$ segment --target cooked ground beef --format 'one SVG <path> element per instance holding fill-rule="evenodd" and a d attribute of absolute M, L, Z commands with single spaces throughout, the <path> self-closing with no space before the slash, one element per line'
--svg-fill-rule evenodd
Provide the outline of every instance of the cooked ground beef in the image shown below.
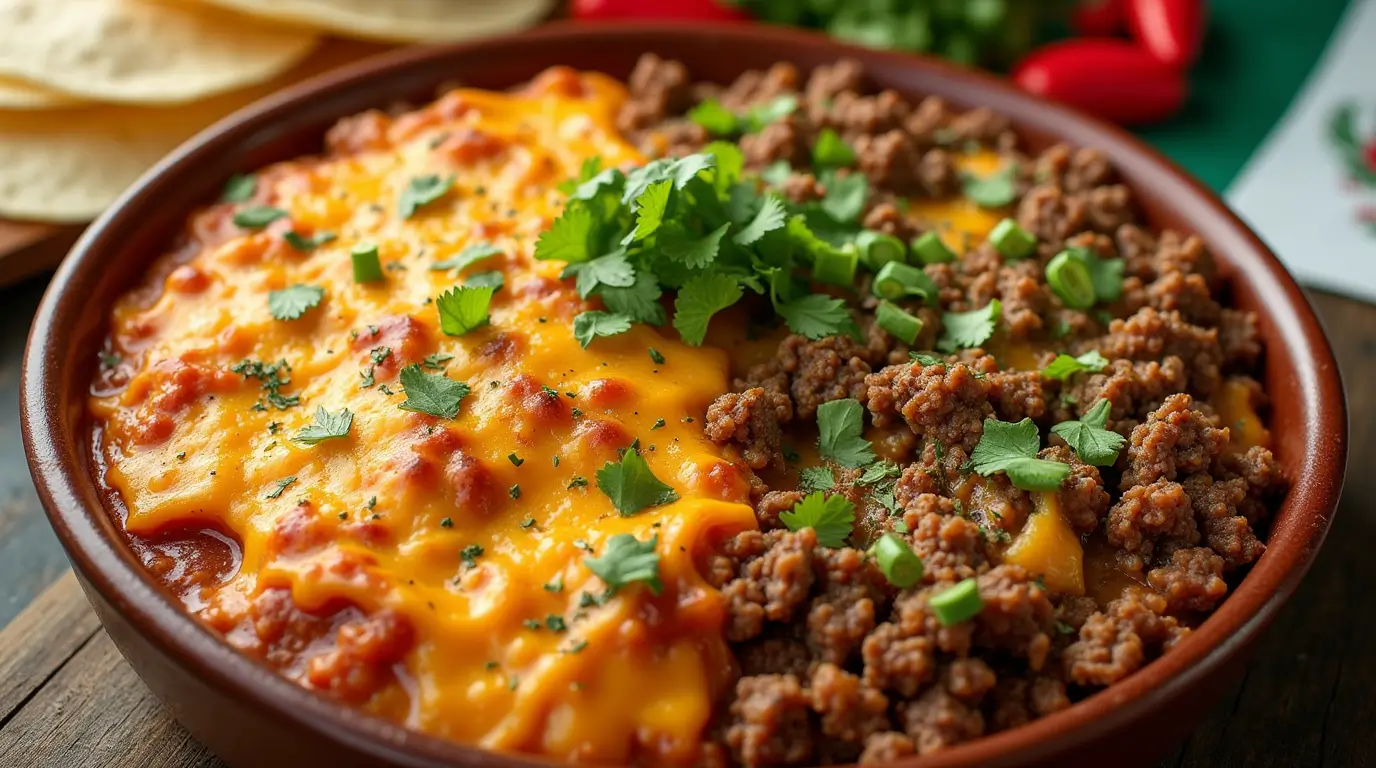
<path fill-rule="evenodd" d="M 1147 229 L 1132 196 L 1100 150 L 1057 145 L 1027 156 L 1007 120 L 986 108 L 960 112 L 934 97 L 911 103 L 894 91 L 869 92 L 862 68 L 851 60 L 820 67 L 806 77 L 788 63 L 745 74 L 729 85 L 695 84 L 681 65 L 647 56 L 636 69 L 618 123 L 651 155 L 698 152 L 712 137 L 684 115 L 694 102 L 711 96 L 737 115 L 792 95 L 797 109 L 738 138 L 748 172 L 789 164 L 776 189 L 794 205 L 820 204 L 851 173 L 868 181 L 859 226 L 909 241 L 938 227 L 909 203 L 961 195 L 961 157 L 976 148 L 994 153 L 1011 172 L 1012 200 L 1000 210 L 1038 239 L 1027 258 L 1009 258 L 988 241 L 965 242 L 954 261 L 921 265 L 936 294 L 897 302 L 924 324 L 911 346 L 898 341 L 876 323 L 874 297 L 851 302 L 856 335 L 786 336 L 770 358 L 738 372 L 733 388 L 707 409 L 706 432 L 749 476 L 759 529 L 731 536 L 707 562 L 707 578 L 726 598 L 726 635 L 736 654 L 741 677 L 720 703 L 705 762 L 752 765 L 887 761 L 930 752 L 1043 717 L 1127 676 L 1169 649 L 1223 600 L 1243 569 L 1263 554 L 1264 525 L 1286 483 L 1268 447 L 1241 443 L 1217 398 L 1243 391 L 1254 409 L 1266 407 L 1257 376 L 1263 354 L 1254 314 L 1231 308 L 1212 258 L 1199 237 Z M 783 516 L 803 501 L 792 446 L 815 440 L 818 406 L 848 397 L 864 405 L 876 451 L 896 465 L 877 481 L 861 468 L 828 465 L 832 484 L 820 492 L 853 503 L 858 521 L 845 546 L 825 547 L 812 527 L 790 532 Z M 1053 509 L 1101 569 L 1117 569 L 1133 587 L 1058 591 L 1008 554 L 1029 518 Z M 1054 492 L 1022 491 L 1004 474 L 972 475 L 971 462 L 988 420 L 1031 421 L 1048 441 L 1036 456 L 1071 468 Z M 1046 264 L 1066 248 L 1122 274 L 1120 294 L 1087 311 L 1066 306 L 1046 279 Z M 1087 417 L 1107 399 L 1106 426 L 1125 443 L 1108 467 L 1087 463 L 1050 426 Z M 997 299 L 1002 309 L 985 346 L 935 353 L 951 313 L 984 309 Z M 905 589 L 892 586 L 866 547 L 878 534 L 895 535 L 923 561 L 923 576 Z M 983 606 L 974 616 L 947 624 L 940 618 L 943 592 L 971 579 Z M 812 146 L 829 129 L 853 149 L 854 159 L 836 172 L 812 168 Z M 1101 354 L 1106 364 L 1053 379 L 1041 371 L 1057 354 Z"/>

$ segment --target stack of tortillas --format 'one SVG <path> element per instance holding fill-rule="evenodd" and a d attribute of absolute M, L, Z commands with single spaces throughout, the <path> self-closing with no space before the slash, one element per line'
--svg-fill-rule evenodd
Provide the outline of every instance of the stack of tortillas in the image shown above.
<path fill-rule="evenodd" d="M 0 218 L 80 223 L 96 216 L 148 167 L 192 135 L 239 108 L 289 84 L 385 49 L 386 43 L 451 41 L 513 30 L 535 23 L 548 14 L 555 0 L 0 0 Z"/>

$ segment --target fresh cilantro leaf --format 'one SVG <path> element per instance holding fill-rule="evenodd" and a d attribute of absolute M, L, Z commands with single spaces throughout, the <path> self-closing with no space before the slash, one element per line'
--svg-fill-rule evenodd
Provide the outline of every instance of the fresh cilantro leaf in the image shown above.
<path fill-rule="evenodd" d="M 398 406 L 403 410 L 422 413 L 446 419 L 453 419 L 458 415 L 460 401 L 469 394 L 471 388 L 465 383 L 449 379 L 444 373 L 426 374 L 419 364 L 411 364 L 402 369 L 399 375 L 399 379 L 407 399 Z"/>
<path fill-rule="evenodd" d="M 824 128 L 819 134 L 817 139 L 812 148 L 812 159 L 813 165 L 819 168 L 832 168 L 848 166 L 856 163 L 857 157 L 853 149 L 831 128 Z"/>
<path fill-rule="evenodd" d="M 854 505 L 844 497 L 839 495 L 826 496 L 820 491 L 808 495 L 790 510 L 780 514 L 779 518 L 789 530 L 796 531 L 806 528 L 812 528 L 820 545 L 831 548 L 845 547 L 846 538 L 851 534 L 855 520 Z"/>
<path fill-rule="evenodd" d="M 240 228 L 256 230 L 264 228 L 275 221 L 288 216 L 288 212 L 282 209 L 270 206 L 255 206 L 240 210 L 233 216 L 233 223 Z"/>
<path fill-rule="evenodd" d="M 465 286 L 472 287 L 489 287 L 493 289 L 494 293 L 499 291 L 505 286 L 505 279 L 503 273 L 498 270 L 489 271 L 474 273 L 465 280 Z"/>
<path fill-rule="evenodd" d="M 503 249 L 487 242 L 479 242 L 467 246 L 453 257 L 437 262 L 430 267 L 431 271 L 440 271 L 453 269 L 462 270 L 471 265 L 486 258 L 503 253 Z"/>
<path fill-rule="evenodd" d="M 729 227 L 729 223 L 724 224 L 700 238 L 678 236 L 661 238 L 660 247 L 663 255 L 691 269 L 699 269 L 712 263 L 718 255 L 721 240 Z"/>
<path fill-rule="evenodd" d="M 836 334 L 850 331 L 854 325 L 844 300 L 820 294 L 810 294 L 796 300 L 775 305 L 778 314 L 783 317 L 790 330 L 813 340 Z"/>
<path fill-rule="evenodd" d="M 592 240 L 595 224 L 592 212 L 582 205 L 570 203 L 559 217 L 554 220 L 550 228 L 541 233 L 535 248 L 535 258 L 541 260 L 561 260 L 571 263 L 583 262 L 591 258 Z"/>
<path fill-rule="evenodd" d="M 745 132 L 750 133 L 758 132 L 767 126 L 784 119 L 796 111 L 799 104 L 797 97 L 792 94 L 783 94 L 768 101 L 754 106 L 747 111 L 742 120 Z"/>
<path fill-rule="evenodd" d="M 647 463 L 640 454 L 637 441 L 624 452 L 620 462 L 607 462 L 596 474 L 597 487 L 611 499 L 613 505 L 623 518 L 632 516 L 647 508 L 672 503 L 680 498 L 672 488 L 655 477 Z"/>
<path fill-rule="evenodd" d="M 626 316 L 633 322 L 640 322 L 658 326 L 666 321 L 665 311 L 659 300 L 662 293 L 656 277 L 643 268 L 636 271 L 635 280 L 633 286 L 621 287 L 602 285 L 598 293 L 606 307 L 613 313 Z"/>
<path fill-rule="evenodd" d="M 626 179 L 624 174 L 618 169 L 612 168 L 603 170 L 577 185 L 570 195 L 570 200 L 580 200 L 591 201 L 599 198 L 606 194 L 619 198 Z"/>
<path fill-rule="evenodd" d="M 944 352 L 952 352 L 957 349 L 978 347 L 989 339 L 994 333 L 1001 314 L 1001 302 L 994 298 L 989 304 L 980 309 L 964 312 L 945 312 L 942 317 L 942 332 L 937 342 L 937 348 Z"/>
<path fill-rule="evenodd" d="M 940 365 L 945 365 L 946 361 L 941 358 L 927 354 L 915 352 L 910 352 L 910 358 L 923 366 Z"/>
<path fill-rule="evenodd" d="M 294 231 L 289 231 L 283 235 L 283 240 L 296 250 L 305 253 L 311 252 L 320 246 L 336 239 L 337 235 L 333 232 L 323 231 L 316 233 L 308 237 L 302 235 Z"/>
<path fill-rule="evenodd" d="M 596 336 L 612 336 L 629 330 L 632 322 L 628 316 L 598 311 L 587 311 L 575 316 L 573 326 L 573 335 L 583 348 L 587 347 Z"/>
<path fill-rule="evenodd" d="M 735 279 L 727 275 L 716 273 L 695 276 L 681 288 L 675 301 L 675 313 L 673 324 L 685 343 L 694 346 L 700 346 L 704 340 L 710 320 L 715 313 L 736 303 L 743 296 L 743 290 Z"/>
<path fill-rule="evenodd" d="M 293 475 L 284 478 L 275 482 L 275 486 L 273 490 L 264 495 L 266 499 L 278 499 L 288 487 L 297 481 L 298 477 Z"/>
<path fill-rule="evenodd" d="M 792 174 L 792 169 L 787 160 L 777 160 L 764 168 L 760 173 L 760 177 L 766 184 L 776 187 L 782 186 Z"/>
<path fill-rule="evenodd" d="M 1104 370 L 1110 362 L 1096 350 L 1092 350 L 1079 356 L 1074 357 L 1064 354 L 1060 354 L 1040 373 L 1045 377 L 1064 381 L 1074 374 L 1082 372 L 1099 372 Z"/>
<path fill-rule="evenodd" d="M 657 534 L 645 542 L 638 541 L 633 534 L 624 533 L 612 537 L 607 541 L 602 557 L 585 557 L 584 562 L 588 569 L 604 581 L 612 592 L 636 582 L 644 582 L 653 594 L 660 594 L 664 588 L 657 572 L 660 556 L 655 551 L 658 540 Z"/>
<path fill-rule="evenodd" d="M 1071 469 L 1065 463 L 1035 458 L 1040 446 L 1039 431 L 1029 417 L 1015 424 L 989 418 L 984 421 L 984 431 L 970 458 L 971 467 L 983 477 L 1003 471 L 1017 488 L 1032 491 L 1055 491 L 1069 475 Z"/>
<path fill-rule="evenodd" d="M 681 190 L 701 172 L 714 167 L 715 156 L 698 153 L 678 158 L 664 158 L 653 161 L 626 174 L 626 182 L 621 201 L 623 205 L 628 204 L 635 200 L 652 184 L 667 179 L 672 180 L 674 189 Z"/>
<path fill-rule="evenodd" d="M 283 289 L 270 291 L 268 298 L 269 311 L 276 320 L 297 320 L 308 310 L 318 306 L 323 299 L 325 294 L 323 289 L 317 286 L 297 284 Z"/>
<path fill-rule="evenodd" d="M 744 157 L 742 151 L 734 144 L 722 141 L 715 141 L 702 148 L 702 153 L 712 155 L 715 159 L 715 171 L 714 186 L 719 194 L 731 188 L 741 179 L 744 165 Z"/>
<path fill-rule="evenodd" d="M 435 174 L 413 177 L 399 197 L 398 212 L 402 219 L 409 219 L 416 213 L 418 209 L 439 199 L 452 188 L 455 181 L 453 176 L 442 177 Z"/>
<path fill-rule="evenodd" d="M 636 215 L 636 227 L 633 234 L 634 240 L 643 240 L 654 234 L 663 223 L 667 214 L 673 187 L 671 180 L 665 179 L 648 186 L 642 194 L 635 198 L 633 207 Z"/>
<path fill-rule="evenodd" d="M 250 199 L 256 191 L 257 179 L 253 174 L 234 174 L 227 181 L 223 188 L 220 199 L 223 202 L 231 203 L 244 202 Z"/>
<path fill-rule="evenodd" d="M 582 162 L 578 176 L 560 183 L 557 187 L 560 191 L 566 194 L 572 194 L 577 187 L 595 177 L 602 172 L 602 158 L 598 155 L 589 158 L 585 158 Z"/>
<path fill-rule="evenodd" d="M 453 355 L 442 353 L 432 353 L 424 358 L 422 362 L 425 368 L 432 370 L 443 370 L 444 364 L 453 359 Z"/>
<path fill-rule="evenodd" d="M 1011 164 L 996 172 L 983 178 L 968 174 L 961 175 L 964 195 L 982 208 L 1000 208 L 1011 204 L 1017 195 L 1015 183 L 1019 169 L 1015 164 Z"/>
<path fill-rule="evenodd" d="M 345 437 L 349 433 L 353 420 L 353 415 L 346 407 L 333 415 L 322 406 L 318 406 L 315 415 L 316 423 L 304 427 L 293 440 L 309 446 L 328 439 Z"/>
<path fill-rule="evenodd" d="M 1083 415 L 1080 420 L 1062 422 L 1052 426 L 1051 431 L 1066 441 L 1075 451 L 1083 462 L 1096 466 L 1112 466 L 1116 461 L 1119 453 L 1126 441 L 1122 434 L 1104 429 L 1112 405 L 1108 399 L 1100 399 L 1091 410 Z"/>
<path fill-rule="evenodd" d="M 739 245 L 748 246 L 758 241 L 768 233 L 783 228 L 787 217 L 785 206 L 781 198 L 772 194 L 766 196 L 760 208 L 751 221 L 733 236 L 733 242 Z"/>
<path fill-rule="evenodd" d="M 830 174 L 825 181 L 826 192 L 821 204 L 822 210 L 837 222 L 847 223 L 856 221 L 864 207 L 868 194 L 868 182 L 865 176 L 859 173 L 851 173 L 844 176 Z"/>
<path fill-rule="evenodd" d="M 585 262 L 571 263 L 561 273 L 562 278 L 576 276 L 576 287 L 581 298 L 588 298 L 601 284 L 617 287 L 628 287 L 633 285 L 635 281 L 634 269 L 623 252 L 618 251 Z"/>
<path fill-rule="evenodd" d="M 847 398 L 824 403 L 817 408 L 817 419 L 820 433 L 819 446 L 821 457 L 829 459 L 844 467 L 856 468 L 869 464 L 875 460 L 871 442 L 862 437 L 863 425 L 863 408 L 857 399 Z"/>
<path fill-rule="evenodd" d="M 442 331 L 448 336 L 460 336 L 485 325 L 489 322 L 489 311 L 491 300 L 495 290 L 492 286 L 465 286 L 449 289 L 436 298 L 435 303 L 439 317 Z"/>
<path fill-rule="evenodd" d="M 715 135 L 730 135 L 736 132 L 738 127 L 738 120 L 735 114 L 722 105 L 718 100 L 709 98 L 704 100 L 692 108 L 687 114 L 688 119 L 701 126 L 709 132 Z"/>
<path fill-rule="evenodd" d="M 829 490 L 835 488 L 835 479 L 833 471 L 826 467 L 807 467 L 799 471 L 799 490 L 805 493 Z"/>
<path fill-rule="evenodd" d="M 863 485 L 871 485 L 896 478 L 901 475 L 902 470 L 896 462 L 884 460 L 875 463 L 866 468 L 856 483 Z"/>

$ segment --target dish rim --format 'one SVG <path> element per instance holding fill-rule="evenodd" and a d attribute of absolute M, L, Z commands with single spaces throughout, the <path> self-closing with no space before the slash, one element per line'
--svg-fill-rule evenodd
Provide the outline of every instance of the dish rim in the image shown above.
<path fill-rule="evenodd" d="M 1047 130 L 1075 144 L 1105 148 L 1116 166 L 1128 159 L 1180 197 L 1171 207 L 1202 206 L 1213 223 L 1207 244 L 1277 317 L 1270 355 L 1289 359 L 1301 402 L 1276 409 L 1295 408 L 1305 447 L 1284 509 L 1298 520 L 1267 538 L 1268 549 L 1219 609 L 1177 647 L 1126 678 L 1061 712 L 918 759 L 923 766 L 971 766 L 1036 760 L 1091 741 L 1148 714 L 1203 679 L 1249 645 L 1291 595 L 1315 557 L 1335 514 L 1346 462 L 1346 403 L 1333 352 L 1302 290 L 1260 239 L 1211 191 L 1159 153 L 1121 129 L 1023 93 L 994 77 L 929 59 L 852 47 L 811 33 L 777 27 L 700 24 L 596 24 L 562 22 L 514 34 L 449 45 L 407 48 L 369 58 L 298 84 L 232 114 L 193 137 L 147 172 L 87 229 L 54 276 L 33 321 L 21 373 L 21 424 L 27 458 L 43 507 L 79 575 L 169 659 L 229 697 L 375 759 L 414 766 L 487 764 L 493 759 L 513 765 L 551 765 L 540 756 L 490 752 L 408 729 L 308 691 L 238 652 L 187 613 L 133 559 L 125 542 L 105 535 L 96 517 L 109 515 L 104 505 L 87 504 L 100 491 L 83 462 L 85 414 L 62 414 L 63 408 L 85 400 L 85 385 L 64 370 L 68 347 L 88 340 L 94 329 L 73 327 L 85 301 L 71 289 L 100 284 L 104 254 L 120 250 L 115 240 L 134 226 L 140 212 L 165 203 L 177 181 L 195 173 L 197 161 L 229 148 L 242 152 L 249 139 L 284 125 L 311 100 L 347 98 L 343 92 L 366 81 L 404 80 L 413 70 L 444 67 L 446 62 L 567 37 L 588 44 L 612 37 L 629 46 L 638 38 L 706 37 L 840 58 L 846 55 L 934 73 L 974 92 L 971 102 L 1018 106 L 1013 123 L 1060 121 L 1060 128 Z M 195 198 L 172 205 L 185 214 L 201 203 Z M 138 266 L 146 269 L 160 253 L 152 252 Z"/>

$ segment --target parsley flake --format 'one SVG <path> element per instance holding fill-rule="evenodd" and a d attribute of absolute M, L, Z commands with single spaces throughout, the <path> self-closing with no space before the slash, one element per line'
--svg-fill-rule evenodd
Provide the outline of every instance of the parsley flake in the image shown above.
<path fill-rule="evenodd" d="M 476 558 L 482 556 L 485 550 L 482 546 L 475 544 L 471 544 L 464 547 L 460 552 L 460 557 L 465 566 L 469 568 L 476 568 Z"/>
<path fill-rule="evenodd" d="M 282 479 L 275 482 L 275 488 L 264 496 L 267 499 L 276 499 L 280 497 L 287 488 L 297 481 L 297 477 L 293 475 Z"/>
<path fill-rule="evenodd" d="M 516 453 L 513 452 L 508 455 L 508 459 L 514 466 L 519 467 L 523 464 L 525 460 L 519 457 Z"/>
<path fill-rule="evenodd" d="M 233 216 L 233 223 L 240 228 L 254 230 L 263 229 L 276 220 L 289 216 L 288 212 L 282 209 L 270 206 L 255 206 L 240 210 Z"/>
<path fill-rule="evenodd" d="M 257 188 L 257 178 L 251 174 L 234 174 L 226 182 L 222 190 L 220 198 L 222 202 L 232 203 L 245 202 L 251 199 Z"/>

